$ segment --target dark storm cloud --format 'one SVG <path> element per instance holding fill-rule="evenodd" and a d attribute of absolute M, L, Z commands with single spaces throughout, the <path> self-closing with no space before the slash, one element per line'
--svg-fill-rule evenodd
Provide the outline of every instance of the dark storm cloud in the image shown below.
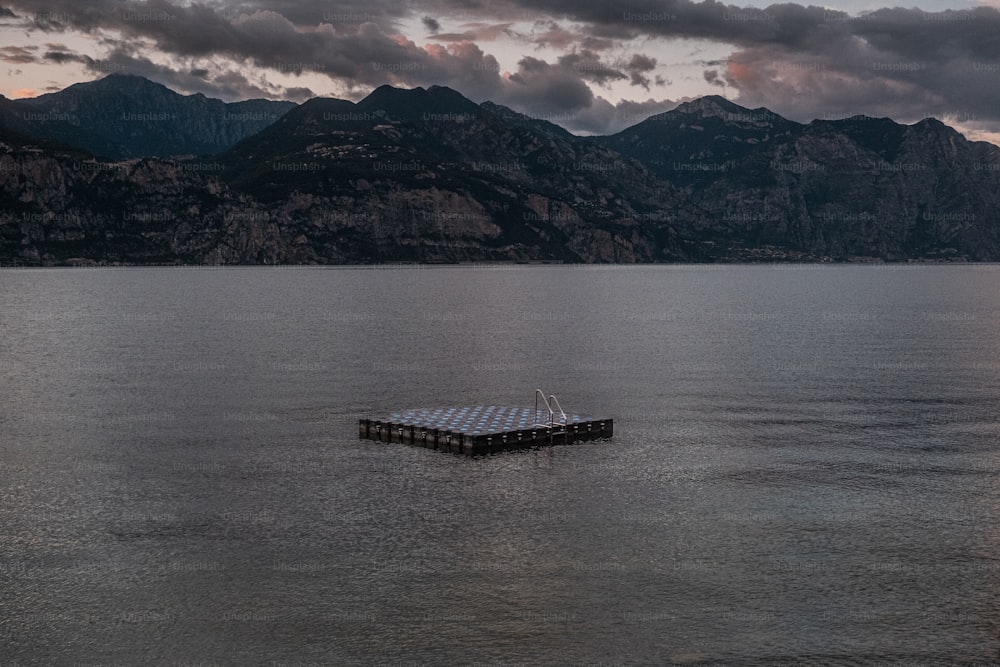
<path fill-rule="evenodd" d="M 310 72 L 344 82 L 364 94 L 373 86 L 386 83 L 408 86 L 442 84 L 451 86 L 478 101 L 490 99 L 537 113 L 565 112 L 589 106 L 594 96 L 580 72 L 566 65 L 553 65 L 534 58 L 524 58 L 510 78 L 502 77 L 497 60 L 470 41 L 420 47 L 399 33 L 390 33 L 372 21 L 341 29 L 327 23 L 302 29 L 275 11 L 242 12 L 230 21 L 203 4 L 181 7 L 159 0 L 124 5 L 99 0 L 82 8 L 67 0 L 53 0 L 48 16 L 58 20 L 58 28 L 44 28 L 35 20 L 35 28 L 58 32 L 71 26 L 84 31 L 116 31 L 122 35 L 119 46 L 100 62 L 101 71 L 126 71 L 186 90 L 198 90 L 225 98 L 240 94 L 256 96 L 272 92 L 246 80 L 223 83 L 218 75 L 207 80 L 190 72 L 194 67 L 180 63 L 203 57 L 227 57 L 234 61 L 295 76 Z M 124 45 L 141 41 L 153 42 L 158 51 L 172 56 L 180 62 L 174 67 L 157 64 Z M 503 29 L 504 25 L 480 25 L 483 30 Z M 375 12 L 377 1 L 365 5 Z M 601 77 L 605 73 L 596 69 L 593 76 Z"/>
<path fill-rule="evenodd" d="M 605 86 L 614 81 L 621 80 L 628 80 L 631 85 L 640 86 L 648 90 L 651 82 L 646 74 L 654 69 L 657 64 L 657 59 L 641 54 L 635 54 L 627 61 L 623 60 L 610 63 L 603 61 L 600 55 L 587 49 L 582 50 L 558 57 L 557 64 L 574 70 L 582 79 Z"/>
<path fill-rule="evenodd" d="M 609 64 L 602 62 L 599 55 L 588 50 L 560 56 L 557 61 L 559 65 L 575 71 L 580 78 L 602 85 L 606 85 L 615 80 L 628 79 L 627 75 L 620 70 Z"/>
<path fill-rule="evenodd" d="M 703 77 L 705 81 L 711 85 L 715 86 L 724 87 L 725 85 L 724 81 L 721 79 L 717 70 L 707 70 L 703 72 Z"/>
<path fill-rule="evenodd" d="M 27 64 L 36 62 L 38 58 L 37 54 L 38 46 L 10 46 L 0 47 L 0 61 L 15 64 Z"/>
<path fill-rule="evenodd" d="M 451 42 L 472 41 L 476 42 L 487 41 L 493 41 L 503 37 L 520 37 L 511 30 L 511 23 L 492 24 L 482 23 L 476 23 L 462 27 L 467 27 L 467 29 L 459 33 L 439 33 L 431 36 L 435 41 L 446 42 Z"/>
<path fill-rule="evenodd" d="M 649 100 L 641 102 L 626 100 L 614 104 L 601 97 L 597 97 L 589 107 L 581 110 L 562 123 L 576 133 L 603 135 L 612 134 L 642 121 L 655 114 L 676 108 L 677 102 L 670 100 Z"/>
<path fill-rule="evenodd" d="M 60 64 L 71 62 L 87 64 L 88 58 L 77 54 L 65 51 L 48 51 L 43 55 L 44 60 Z"/>
<path fill-rule="evenodd" d="M 766 105 L 783 114 L 804 119 L 841 114 L 864 113 L 911 121 L 928 116 L 960 115 L 985 119 L 1000 118 L 1000 13 L 987 7 L 970 10 L 932 14 L 908 9 L 878 10 L 861 19 L 839 20 L 833 36 L 809 48 L 792 49 L 788 45 L 767 43 L 745 47 L 732 55 L 725 71 L 726 81 L 740 91 L 738 101 L 749 106 Z"/>
<path fill-rule="evenodd" d="M 1000 42 L 996 38 L 1000 12 L 989 7 L 931 13 L 915 9 L 882 9 L 856 18 L 840 11 L 791 3 L 772 5 L 763 9 L 711 2 L 692 2 L 688 0 L 632 0 L 625 5 L 599 0 L 508 0 L 519 7 L 546 15 L 564 17 L 589 24 L 591 33 L 692 38 L 701 38 L 743 47 L 774 45 L 801 52 L 831 52 L 859 35 L 875 47 L 910 57 L 925 55 L 929 47 L 943 54 L 954 50 L 1000 57 Z"/>
<path fill-rule="evenodd" d="M 48 45 L 62 48 L 48 51 L 42 56 L 43 60 L 60 64 L 78 63 L 94 74 L 100 76 L 112 73 L 127 73 L 142 76 L 158 82 L 180 92 L 201 92 L 209 96 L 231 101 L 255 98 L 284 99 L 299 102 L 316 96 L 310 89 L 301 87 L 286 87 L 264 83 L 258 84 L 251 81 L 243 74 L 231 69 L 209 68 L 179 69 L 158 64 L 133 52 L 130 44 L 120 44 L 104 58 L 97 60 L 87 55 L 74 52 L 61 45 Z"/>
<path fill-rule="evenodd" d="M 610 3 L 605 0 L 508 0 L 514 5 L 522 9 L 546 15 L 566 18 L 590 24 L 594 32 L 606 36 L 654 35 L 706 39 L 734 44 L 753 44 L 765 41 L 793 44 L 814 38 L 813 29 L 825 22 L 829 11 L 819 7 L 790 4 L 773 5 L 765 9 L 749 8 L 715 2 L 691 2 L 687 0 L 631 0 L 626 3 Z"/>
<path fill-rule="evenodd" d="M 585 32 L 569 29 L 552 20 L 536 20 L 530 34 L 522 37 L 527 41 L 539 47 L 549 47 L 562 50 L 567 50 L 577 47 L 592 51 L 602 51 L 612 49 L 620 44 L 614 40 L 607 39 Z"/>
<path fill-rule="evenodd" d="M 233 20 L 242 15 L 252 15 L 261 10 L 276 12 L 298 26 L 315 26 L 326 23 L 340 29 L 357 26 L 363 23 L 374 23 L 385 29 L 394 28 L 401 19 L 421 10 L 432 15 L 443 15 L 436 11 L 431 11 L 436 5 L 430 2 L 416 3 L 382 0 L 251 0 L 244 2 L 231 2 L 227 0 L 207 0 L 206 4 L 228 20 Z"/>
<path fill-rule="evenodd" d="M 251 61 L 255 66 L 295 75 L 305 72 L 316 72 L 360 86 L 368 87 L 385 83 L 413 84 L 458 82 L 472 85 L 496 72 L 474 68 L 483 57 L 466 49 L 424 49 L 397 33 L 390 33 L 372 22 L 364 22 L 352 28 L 338 28 L 327 22 L 302 30 L 276 11 L 258 11 L 228 20 L 205 5 L 175 6 L 165 0 L 122 4 L 99 0 L 82 7 L 68 0 L 53 0 L 41 21 L 36 15 L 31 24 L 38 29 L 59 32 L 71 27 L 84 31 L 117 31 L 126 38 L 150 40 L 160 52 L 183 58 L 225 56 L 237 61 Z M 15 0 L 29 6 L 35 1 Z"/>
<path fill-rule="evenodd" d="M 317 93 L 306 87 L 285 87 L 285 93 L 282 99 L 300 103 L 308 100 L 317 97 Z"/>
<path fill-rule="evenodd" d="M 787 3 L 757 9 L 711 2 L 691 2 L 687 0 L 632 0 L 626 7 L 601 0 L 509 0 L 518 7 L 586 23 L 589 34 L 625 39 L 629 37 L 702 38 L 738 47 L 722 69 L 704 74 L 710 84 L 732 86 L 739 94 L 737 101 L 751 106 L 764 105 L 804 120 L 829 115 L 865 112 L 910 120 L 922 115 L 951 115 L 1000 120 L 1000 12 L 990 7 L 934 12 L 900 8 L 882 9 L 859 16 L 824 8 Z"/>
<path fill-rule="evenodd" d="M 704 39 L 732 46 L 735 50 L 724 63 L 706 65 L 705 82 L 731 90 L 745 106 L 763 105 L 800 120 L 837 114 L 868 113 L 906 119 L 918 115 L 964 115 L 984 124 L 1000 121 L 1000 14 L 991 7 L 933 13 L 904 8 L 881 9 L 859 17 L 820 7 L 783 3 L 760 9 L 709 1 L 671 0 L 627 0 L 621 4 L 598 0 L 395 0 L 250 0 L 240 3 L 206 0 L 199 4 L 176 5 L 166 0 L 123 2 L 119 0 L 10 0 L 0 16 L 21 15 L 29 28 L 52 33 L 74 30 L 105 36 L 110 32 L 136 43 L 144 43 L 177 62 L 174 68 L 157 65 L 159 76 L 202 81 L 213 80 L 191 75 L 201 58 L 229 59 L 235 68 L 248 65 L 293 75 L 314 71 L 345 85 L 355 96 L 383 83 L 409 86 L 439 84 L 451 86 L 477 100 L 492 99 L 530 113 L 590 113 L 587 127 L 597 127 L 615 106 L 595 96 L 590 87 L 622 81 L 645 88 L 663 79 L 655 71 L 658 38 Z M 503 77 L 495 59 L 482 51 L 480 43 L 505 35 L 565 52 L 553 62 L 525 56 L 510 77 Z M 462 32 L 432 37 L 437 44 L 422 47 L 403 34 L 404 26 L 421 25 L 436 33 L 444 15 L 468 21 Z M 644 52 L 623 63 L 596 54 L 643 39 Z M 513 21 L 535 25 L 529 35 L 512 35 Z M 10 51 L 6 58 L 31 58 Z M 245 81 L 248 91 L 262 86 Z M 69 54 L 66 50 L 51 49 L 50 54 Z M 226 90 L 242 89 L 236 82 Z"/>
<path fill-rule="evenodd" d="M 630 60 L 624 65 L 624 69 L 628 74 L 632 85 L 640 86 L 648 90 L 651 82 L 646 73 L 654 70 L 658 61 L 654 58 L 640 54 L 634 54 Z M 662 78 L 656 82 L 661 85 Z"/>
<path fill-rule="evenodd" d="M 85 65 L 95 73 L 123 72 L 142 76 L 160 83 L 178 91 L 200 92 L 208 96 L 230 101 L 255 98 L 286 99 L 299 102 L 314 96 L 311 92 L 305 98 L 300 94 L 293 94 L 288 91 L 302 89 L 287 89 L 281 86 L 254 82 L 242 73 L 231 69 L 215 68 L 179 69 L 161 65 L 131 51 L 129 45 L 122 45 L 98 62 L 85 56 Z"/>
<path fill-rule="evenodd" d="M 531 108 L 537 116 L 552 118 L 554 116 L 566 117 L 590 106 L 594 98 L 593 92 L 576 72 L 566 66 L 550 64 L 542 60 L 526 56 L 519 62 L 518 71 L 511 75 L 501 102 L 523 108 Z"/>

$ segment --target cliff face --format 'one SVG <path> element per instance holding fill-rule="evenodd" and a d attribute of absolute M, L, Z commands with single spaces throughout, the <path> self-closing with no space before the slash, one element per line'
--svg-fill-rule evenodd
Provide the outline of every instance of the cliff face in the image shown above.
<path fill-rule="evenodd" d="M 104 161 L 19 131 L 0 131 L 0 263 L 34 265 L 89 263 L 343 263 L 401 261 L 557 260 L 575 262 L 920 259 L 1000 260 L 1000 148 L 970 141 L 935 120 L 904 126 L 882 118 L 796 124 L 763 109 L 747 110 L 719 98 L 703 98 L 610 137 L 582 138 L 488 102 L 478 106 L 446 87 L 406 91 L 383 87 L 359 103 L 326 99 L 310 100 L 214 157 L 159 159 L 151 156 Z"/>
<path fill-rule="evenodd" d="M 290 191 L 310 200 L 313 211 L 301 210 L 296 214 L 370 221 L 371 229 L 348 226 L 339 246 L 358 260 L 455 261 L 481 259 L 557 259 L 567 261 L 650 261 L 654 259 L 698 259 L 698 245 L 671 237 L 668 222 L 694 219 L 698 213 L 682 199 L 681 192 L 639 164 L 592 142 L 509 118 L 514 113 L 492 105 L 476 105 L 447 89 L 403 91 L 382 87 L 357 105 L 338 100 L 313 100 L 294 110 L 270 128 L 238 144 L 219 158 L 231 187 L 275 206 L 284 206 Z M 669 208 L 671 214 L 649 215 Z"/>
<path fill-rule="evenodd" d="M 568 204 L 535 194 L 515 211 L 497 208 L 505 203 L 461 189 L 433 185 L 415 189 L 386 179 L 353 182 L 354 192 L 324 195 L 302 191 L 266 204 L 215 176 L 192 171 L 201 165 L 146 159 L 104 163 L 69 154 L 41 153 L 0 143 L 0 195 L 5 203 L 0 214 L 0 257 L 4 263 L 21 265 L 191 263 L 195 264 L 350 263 L 378 261 L 412 261 L 439 262 L 504 260 L 649 261 L 664 254 L 653 236 L 635 224 L 621 223 L 600 228 L 583 222 Z"/>
<path fill-rule="evenodd" d="M 643 161 L 660 176 L 682 185 L 688 196 L 706 212 L 706 228 L 724 238 L 722 256 L 742 258 L 793 252 L 839 260 L 874 258 L 887 260 L 944 259 L 994 260 L 1000 256 L 1000 148 L 988 143 L 972 142 L 933 118 L 908 127 L 886 119 L 867 118 L 795 124 L 763 109 L 741 111 L 727 102 L 704 98 L 696 110 L 684 106 L 597 142 Z"/>

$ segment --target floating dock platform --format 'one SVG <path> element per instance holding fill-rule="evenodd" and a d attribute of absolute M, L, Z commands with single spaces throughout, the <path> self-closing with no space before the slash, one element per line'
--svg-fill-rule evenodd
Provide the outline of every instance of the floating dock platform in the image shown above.
<path fill-rule="evenodd" d="M 545 410 L 518 407 L 493 405 L 418 409 L 395 412 L 382 419 L 359 419 L 359 437 L 376 441 L 409 444 L 469 455 L 479 455 L 508 450 L 562 444 L 609 438 L 613 437 L 613 420 L 563 413 L 561 407 L 556 414 L 549 405 L 549 401 L 559 404 L 551 395 L 547 401 L 542 394 Z"/>

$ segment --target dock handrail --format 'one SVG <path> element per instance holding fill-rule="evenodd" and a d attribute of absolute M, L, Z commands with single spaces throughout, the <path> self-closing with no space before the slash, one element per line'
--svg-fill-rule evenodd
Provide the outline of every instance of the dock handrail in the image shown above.
<path fill-rule="evenodd" d="M 533 416 L 535 421 L 535 425 L 551 428 L 556 424 L 555 417 L 555 412 L 552 407 L 552 402 L 556 406 L 561 417 L 559 424 L 564 426 L 568 423 L 568 419 L 555 396 L 551 393 L 547 399 L 542 389 L 536 389 L 534 401 L 535 400 Z M 540 396 L 548 414 L 548 423 L 541 422 L 538 417 L 538 400 Z"/>
<path fill-rule="evenodd" d="M 557 407 L 562 419 L 561 424 L 565 426 L 568 422 L 567 416 L 556 398 L 554 394 L 550 394 L 549 398 L 552 404 L 553 404 Z M 550 408 L 550 415 L 554 416 L 553 412 Z M 550 419 L 550 423 L 555 420 Z"/>
<path fill-rule="evenodd" d="M 551 423 L 553 412 L 549 403 L 542 390 L 540 389 L 536 389 L 534 400 L 535 400 L 533 416 L 536 426 L 548 426 L 548 424 L 543 424 L 538 417 L 538 398 L 541 397 L 542 401 L 546 408 L 549 414 L 549 422 Z"/>

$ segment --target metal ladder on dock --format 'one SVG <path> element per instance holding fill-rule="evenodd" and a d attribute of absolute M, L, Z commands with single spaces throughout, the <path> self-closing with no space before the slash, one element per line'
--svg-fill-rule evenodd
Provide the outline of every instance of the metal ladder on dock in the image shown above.
<path fill-rule="evenodd" d="M 534 418 L 536 427 L 541 427 L 552 429 L 551 435 L 560 435 L 565 434 L 568 423 L 568 419 L 555 396 L 551 394 L 546 398 L 544 392 L 540 389 L 536 389 L 535 395 Z M 548 422 L 546 423 L 539 420 L 538 401 L 540 397 L 548 414 Z M 555 412 L 552 406 L 554 404 L 561 418 L 560 423 L 555 420 Z M 561 426 L 561 430 L 553 430 Z"/>

